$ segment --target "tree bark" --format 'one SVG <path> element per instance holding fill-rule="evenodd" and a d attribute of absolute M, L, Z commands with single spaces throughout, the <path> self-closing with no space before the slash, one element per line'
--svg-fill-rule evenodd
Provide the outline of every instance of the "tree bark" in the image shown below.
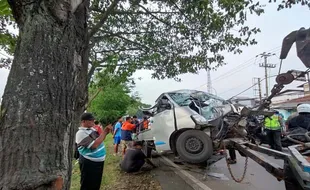
<path fill-rule="evenodd" d="M 9 1 L 15 19 L 19 27 L 19 37 L 12 66 L 1 104 L 0 119 L 0 190 L 18 189 L 20 190 L 69 189 L 71 176 L 72 165 L 73 141 L 78 124 L 78 119 L 87 100 L 87 73 L 88 51 L 87 20 L 88 0 L 82 2 L 78 0 L 67 1 L 61 0 L 43 0 L 35 1 L 15 0 Z"/>

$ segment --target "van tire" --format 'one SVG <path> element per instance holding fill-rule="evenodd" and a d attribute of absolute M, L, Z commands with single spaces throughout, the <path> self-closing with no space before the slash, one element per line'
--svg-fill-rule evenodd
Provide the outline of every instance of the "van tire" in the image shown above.
<path fill-rule="evenodd" d="M 209 135 L 202 131 L 196 130 L 188 130 L 184 132 L 178 137 L 178 138 L 176 142 L 176 148 L 179 155 L 181 159 L 187 162 L 192 163 L 201 163 L 205 162 L 212 156 L 213 152 L 213 146 L 212 141 Z"/>

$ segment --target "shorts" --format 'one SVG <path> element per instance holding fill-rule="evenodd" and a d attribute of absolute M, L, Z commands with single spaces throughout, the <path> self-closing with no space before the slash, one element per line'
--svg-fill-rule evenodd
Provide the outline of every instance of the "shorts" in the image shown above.
<path fill-rule="evenodd" d="M 114 137 L 114 144 L 119 145 L 121 141 L 121 137 Z"/>
<path fill-rule="evenodd" d="M 121 142 L 122 148 L 126 149 L 127 148 L 131 148 L 132 146 L 132 141 L 121 140 Z"/>

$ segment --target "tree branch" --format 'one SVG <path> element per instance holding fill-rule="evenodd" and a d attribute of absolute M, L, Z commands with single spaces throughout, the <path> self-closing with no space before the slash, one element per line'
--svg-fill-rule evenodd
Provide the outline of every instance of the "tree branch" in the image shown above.
<path fill-rule="evenodd" d="M 90 70 L 89 71 L 87 76 L 87 80 L 88 84 L 89 84 L 94 73 L 96 68 L 98 67 L 94 65 L 96 64 L 92 63 L 91 66 Z"/>
<path fill-rule="evenodd" d="M 131 40 L 124 37 L 120 35 L 114 35 L 113 33 L 114 36 L 129 42 L 136 45 L 140 46 L 147 50 L 148 50 L 152 49 L 142 44 Z"/>
<path fill-rule="evenodd" d="M 113 11 L 118 4 L 120 0 L 114 0 L 110 6 L 106 9 L 107 10 L 103 12 L 102 17 L 99 22 L 95 25 L 89 33 L 89 37 L 92 37 L 95 33 L 99 31 L 99 30 L 103 25 L 108 18 L 109 16 Z"/>
<path fill-rule="evenodd" d="M 116 10 L 111 13 L 111 15 L 141 15 L 150 14 L 148 13 L 150 12 L 137 11 L 124 11 Z M 155 14 L 174 14 L 179 12 L 169 11 L 153 11 L 151 12 L 149 13 Z M 106 12 L 102 10 L 95 7 L 91 7 L 90 10 L 101 13 L 102 13 Z"/>
<path fill-rule="evenodd" d="M 141 50 L 141 48 L 118 48 L 120 49 L 116 49 L 104 50 L 96 52 L 97 53 L 101 53 L 114 52 L 119 51 L 117 52 L 126 51 L 130 51 Z"/>
<path fill-rule="evenodd" d="M 88 84 L 89 84 L 94 73 L 97 67 L 101 65 L 100 64 L 104 63 L 105 61 L 106 63 L 107 58 L 103 58 L 102 60 L 98 61 L 97 60 L 96 51 L 95 53 L 95 61 L 93 62 L 89 61 L 90 64 L 91 62 L 91 67 L 87 75 L 87 80 Z"/>
<path fill-rule="evenodd" d="M 172 28 L 180 29 L 180 27 L 173 25 L 170 24 L 170 23 L 163 20 L 157 17 L 156 15 L 152 14 L 152 12 L 148 10 L 148 9 L 141 5 L 137 5 L 140 7 L 147 13 L 154 18 L 159 21 L 168 26 Z M 184 16 L 184 17 L 188 19 L 188 18 L 179 8 L 180 12 L 173 12 L 175 13 L 181 14 L 180 13 Z M 197 31 L 196 27 L 195 29 L 188 28 L 188 30 L 193 31 Z"/>
<path fill-rule="evenodd" d="M 159 18 L 153 14 L 153 13 L 143 6 L 139 4 L 138 6 L 141 8 L 147 13 L 157 20 L 171 27 L 174 27 L 172 26 L 171 25 L 171 24 Z"/>
<path fill-rule="evenodd" d="M 86 105 L 85 104 L 84 111 L 88 109 L 87 108 L 91 105 L 91 103 L 99 94 L 102 90 L 102 88 L 99 88 L 96 93 L 91 97 L 93 98 L 90 98 L 90 99 Z"/>
<path fill-rule="evenodd" d="M 138 32 L 140 31 L 132 32 L 126 32 L 122 31 L 114 33 L 110 31 L 104 30 L 100 30 L 100 32 L 105 33 L 110 35 L 100 36 L 94 36 L 91 41 L 92 46 L 91 46 L 92 48 L 95 44 L 96 43 L 103 39 L 108 37 L 112 37 L 122 35 L 131 35 L 148 34 L 153 34 L 161 32 L 162 31 L 146 31 Z"/>
<path fill-rule="evenodd" d="M 126 31 L 128 32 L 124 31 L 121 31 L 114 33 L 110 31 L 104 30 L 100 30 L 101 32 L 110 34 L 114 35 L 113 34 L 119 35 L 123 35 L 123 34 L 127 35 L 131 35 L 132 33 L 132 35 L 145 34 L 152 34 L 158 32 L 162 32 L 158 30 L 159 31 L 128 31 L 130 32 Z"/>
<path fill-rule="evenodd" d="M 140 63 L 142 64 L 136 64 L 136 66 L 145 67 L 150 67 L 155 65 L 151 64 L 144 64 Z M 120 64 L 115 65 L 118 67 L 132 65 L 129 63 L 122 63 Z M 108 67 L 108 65 L 100 65 L 100 67 Z"/>

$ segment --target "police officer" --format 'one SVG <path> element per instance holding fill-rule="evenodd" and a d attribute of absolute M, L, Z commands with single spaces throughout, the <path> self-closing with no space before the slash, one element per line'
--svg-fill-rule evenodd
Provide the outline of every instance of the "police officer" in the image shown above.
<path fill-rule="evenodd" d="M 310 104 L 301 104 L 297 106 L 297 108 L 298 116 L 294 117 L 290 120 L 288 122 L 288 130 L 290 131 L 297 128 L 302 128 L 308 131 L 310 131 Z"/>
<path fill-rule="evenodd" d="M 264 121 L 264 125 L 267 133 L 267 137 L 269 142 L 270 147 L 275 150 L 282 151 L 281 138 L 282 122 L 282 118 L 277 110 L 276 112 L 275 110 L 275 114 L 270 117 L 266 117 Z"/>

